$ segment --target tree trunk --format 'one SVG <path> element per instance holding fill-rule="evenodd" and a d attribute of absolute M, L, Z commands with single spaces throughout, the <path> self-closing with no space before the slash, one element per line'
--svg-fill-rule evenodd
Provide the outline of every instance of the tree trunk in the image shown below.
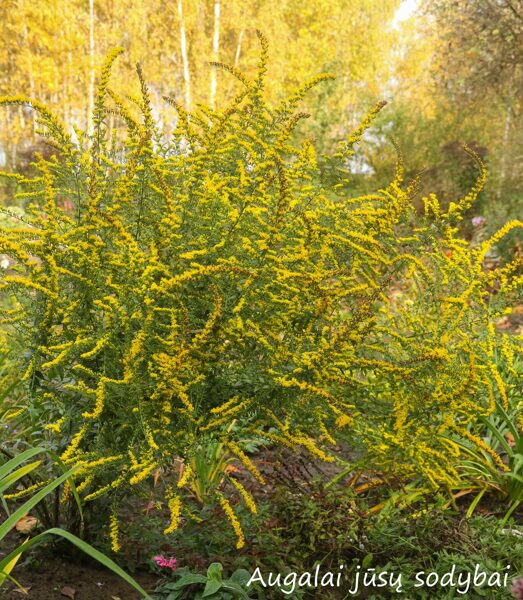
<path fill-rule="evenodd" d="M 34 75 L 33 66 L 33 56 L 32 52 L 28 52 L 28 72 L 29 82 L 30 98 L 35 99 L 36 97 Z M 36 120 L 36 111 L 31 109 L 31 143 L 34 144 L 36 140 L 36 127 L 37 129 Z M 26 44 L 29 45 L 29 35 L 27 25 L 28 24 L 24 23 L 24 38 Z"/>
<path fill-rule="evenodd" d="M 190 74 L 187 50 L 187 45 L 185 27 L 183 12 L 182 0 L 178 0 L 178 11 L 180 22 L 180 34 L 181 52 L 183 67 L 183 73 L 185 92 L 185 102 L 187 111 L 191 109 L 191 95 Z"/>
<path fill-rule="evenodd" d="M 220 22 L 220 0 L 215 0 L 214 7 L 214 27 L 212 51 L 213 61 L 218 61 L 219 57 Z M 213 68 L 211 71 L 210 102 L 210 107 L 214 110 L 216 101 L 217 81 L 217 69 Z"/>
<path fill-rule="evenodd" d="M 92 133 L 92 118 L 94 107 L 95 68 L 95 64 L 94 27 L 94 0 L 89 0 L 89 63 L 90 73 L 88 97 L 87 125 L 87 129 L 90 134 Z"/>
<path fill-rule="evenodd" d="M 244 33 L 244 29 L 242 28 L 239 33 L 237 46 L 235 55 L 234 64 L 235 67 L 238 67 L 240 57 L 241 53 L 242 44 Z"/>

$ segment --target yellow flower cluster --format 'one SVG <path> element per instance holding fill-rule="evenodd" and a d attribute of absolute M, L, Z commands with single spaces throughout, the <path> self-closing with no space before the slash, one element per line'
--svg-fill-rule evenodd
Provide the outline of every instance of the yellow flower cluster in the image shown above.
<path fill-rule="evenodd" d="M 168 527 L 164 530 L 164 534 L 169 534 L 173 532 L 178 528 L 180 523 L 181 509 L 181 498 L 177 495 L 168 500 L 168 506 L 170 513 L 170 523 Z"/>
<path fill-rule="evenodd" d="M 247 491 L 240 481 L 232 477 L 229 477 L 229 480 L 237 490 L 240 494 L 249 510 L 254 514 L 258 511 L 255 503 L 251 495 Z"/>
<path fill-rule="evenodd" d="M 119 532 L 119 527 L 117 515 L 114 511 L 110 516 L 109 535 L 111 543 L 111 547 L 112 551 L 116 553 L 120 551 Z"/>
<path fill-rule="evenodd" d="M 218 491 L 217 496 L 221 506 L 227 516 L 233 527 L 237 537 L 237 541 L 236 548 L 241 549 L 245 544 L 245 539 L 243 531 L 240 523 L 227 499 L 220 493 Z"/>

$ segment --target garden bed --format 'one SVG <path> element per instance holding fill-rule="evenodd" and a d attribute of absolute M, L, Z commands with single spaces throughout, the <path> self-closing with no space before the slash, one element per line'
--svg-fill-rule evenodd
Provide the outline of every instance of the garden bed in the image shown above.
<path fill-rule="evenodd" d="M 117 576 L 107 570 L 83 564 L 74 563 L 62 558 L 48 556 L 43 564 L 39 566 L 31 564 L 26 567 L 22 566 L 17 569 L 17 578 L 27 591 L 27 596 L 10 584 L 0 589 L 0 598 L 7 600 L 19 600 L 23 598 L 30 600 L 63 600 L 67 598 L 78 600 L 138 600 L 142 597 L 135 592 Z M 153 591 L 156 580 L 156 576 L 150 573 L 140 572 L 134 574 L 135 579 L 143 586 L 146 591 Z"/>

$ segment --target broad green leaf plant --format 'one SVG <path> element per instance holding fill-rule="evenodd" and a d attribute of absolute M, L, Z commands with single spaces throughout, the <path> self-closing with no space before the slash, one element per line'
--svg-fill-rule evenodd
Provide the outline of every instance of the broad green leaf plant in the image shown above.
<path fill-rule="evenodd" d="M 185 567 L 176 570 L 175 581 L 167 581 L 161 584 L 156 591 L 159 599 L 172 600 L 198 600 L 206 598 L 210 600 L 245 600 L 256 597 L 257 593 L 256 586 L 248 587 L 247 585 L 252 575 L 243 569 L 238 569 L 228 578 L 223 578 L 223 568 L 221 563 L 213 563 L 208 567 L 206 575 L 191 572 Z"/>

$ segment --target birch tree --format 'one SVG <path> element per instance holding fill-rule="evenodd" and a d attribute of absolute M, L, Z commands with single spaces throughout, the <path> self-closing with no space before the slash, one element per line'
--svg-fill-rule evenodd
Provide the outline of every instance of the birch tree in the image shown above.
<path fill-rule="evenodd" d="M 221 8 L 220 4 L 220 0 L 215 0 L 214 5 L 214 19 L 213 40 L 212 49 L 213 61 L 219 61 L 220 28 L 220 12 Z M 215 108 L 217 85 L 217 71 L 215 67 L 211 71 L 210 100 L 210 106 L 213 110 Z"/>
<path fill-rule="evenodd" d="M 191 89 L 190 72 L 187 48 L 186 32 L 183 11 L 182 0 L 178 0 L 177 7 L 178 5 L 178 10 L 180 34 L 180 47 L 183 69 L 183 74 L 185 97 L 185 103 L 187 111 L 191 109 Z"/>
<path fill-rule="evenodd" d="M 86 120 L 89 133 L 92 131 L 92 115 L 94 107 L 95 68 L 95 55 L 94 32 L 95 23 L 94 0 L 89 0 L 89 77 L 88 104 L 87 116 Z"/>

